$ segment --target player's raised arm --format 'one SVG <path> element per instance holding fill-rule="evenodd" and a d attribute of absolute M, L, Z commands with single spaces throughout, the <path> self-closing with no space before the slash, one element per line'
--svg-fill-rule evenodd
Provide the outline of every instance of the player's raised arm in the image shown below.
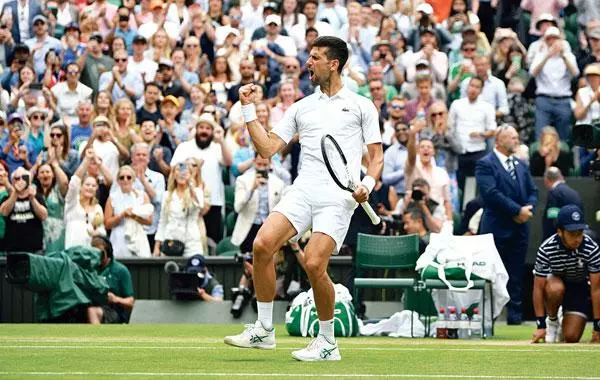
<path fill-rule="evenodd" d="M 254 104 L 255 98 L 256 84 L 248 84 L 240 87 L 239 92 L 240 101 L 242 105 L 242 114 L 256 150 L 263 158 L 269 158 L 282 149 L 286 144 L 281 138 L 271 132 L 267 132 L 265 128 L 260 123 L 257 118 Z"/>

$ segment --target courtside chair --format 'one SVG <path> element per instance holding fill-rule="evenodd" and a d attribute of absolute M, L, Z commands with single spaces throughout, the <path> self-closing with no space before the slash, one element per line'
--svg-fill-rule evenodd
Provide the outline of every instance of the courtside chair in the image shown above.
<path fill-rule="evenodd" d="M 358 309 L 358 288 L 390 288 L 413 289 L 417 284 L 418 277 L 415 271 L 416 262 L 419 256 L 419 240 L 417 235 L 393 236 L 386 236 L 370 235 L 359 233 L 358 236 L 355 263 L 354 298 L 355 309 Z M 363 277 L 363 271 L 372 269 L 400 270 L 405 272 L 402 277 L 390 278 L 383 278 Z M 405 309 L 408 310 L 407 298 L 405 294 Z M 411 335 L 413 335 L 412 316 L 411 314 Z"/>
<path fill-rule="evenodd" d="M 233 211 L 227 214 L 225 221 L 226 233 L 225 237 L 231 237 L 236 222 L 237 216 L 237 214 Z"/>
<path fill-rule="evenodd" d="M 229 213 L 234 211 L 235 186 L 231 185 L 225 185 L 224 187 L 225 203 L 225 216 Z"/>
<path fill-rule="evenodd" d="M 216 255 L 218 256 L 231 257 L 235 256 L 235 254 L 240 252 L 240 251 L 239 247 L 234 245 L 231 241 L 231 237 L 225 237 L 217 244 L 216 249 Z"/>

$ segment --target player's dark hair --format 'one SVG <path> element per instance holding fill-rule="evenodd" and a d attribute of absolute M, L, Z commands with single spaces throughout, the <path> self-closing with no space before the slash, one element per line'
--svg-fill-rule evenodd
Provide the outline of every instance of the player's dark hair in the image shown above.
<path fill-rule="evenodd" d="M 329 60 L 339 60 L 339 65 L 337 70 L 340 75 L 348 59 L 349 55 L 347 44 L 345 41 L 339 38 L 331 36 L 320 36 L 315 39 L 312 45 L 314 47 L 326 47 L 327 49 L 325 54 Z"/>

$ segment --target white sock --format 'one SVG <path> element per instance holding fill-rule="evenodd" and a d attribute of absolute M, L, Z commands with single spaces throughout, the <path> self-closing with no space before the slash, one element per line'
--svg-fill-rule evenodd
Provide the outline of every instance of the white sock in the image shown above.
<path fill-rule="evenodd" d="M 257 301 L 258 315 L 258 319 L 266 330 L 271 330 L 273 326 L 272 320 L 273 318 L 273 302 L 263 302 Z"/>
<path fill-rule="evenodd" d="M 319 320 L 319 334 L 324 336 L 330 343 L 335 343 L 334 328 L 334 319 L 332 319 L 325 321 Z"/>

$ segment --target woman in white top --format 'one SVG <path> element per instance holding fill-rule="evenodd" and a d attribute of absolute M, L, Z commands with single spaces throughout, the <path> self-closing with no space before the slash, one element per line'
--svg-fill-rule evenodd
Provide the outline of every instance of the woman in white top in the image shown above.
<path fill-rule="evenodd" d="M 199 224 L 200 213 L 204 206 L 204 198 L 197 196 L 191 176 L 191 171 L 186 163 L 179 163 L 173 170 L 169 176 L 167 190 L 161 209 L 158 228 L 155 238 L 154 256 L 161 256 L 161 244 L 166 240 L 178 240 L 184 243 L 185 246 L 183 256 L 189 257 L 195 254 L 204 254 L 204 247 L 202 242 Z"/>
<path fill-rule="evenodd" d="M 181 35 L 184 30 L 184 26 L 190 22 L 190 16 L 188 8 L 185 0 L 174 0 L 170 5 L 167 11 L 166 18 L 166 22 L 169 22 L 177 26 L 178 35 Z"/>
<path fill-rule="evenodd" d="M 198 200 L 203 199 L 202 203 L 203 205 L 200 210 L 199 226 L 202 244 L 203 242 L 204 252 L 208 252 L 207 233 L 203 216 L 210 210 L 211 204 L 211 198 L 210 191 L 206 183 L 202 180 L 201 171 L 203 160 L 196 158 L 189 158 L 185 161 L 190 172 L 190 177 Z"/>
<path fill-rule="evenodd" d="M 576 124 L 592 124 L 600 121 L 600 64 L 596 63 L 585 66 L 584 73 L 588 85 L 579 89 L 576 98 L 576 106 L 574 112 L 576 120 Z"/>
<path fill-rule="evenodd" d="M 284 0 L 281 7 L 281 11 L 282 27 L 286 29 L 288 33 L 291 31 L 292 26 L 299 24 L 304 25 L 306 24 L 306 16 L 299 12 L 298 1 L 296 0 Z"/>
<path fill-rule="evenodd" d="M 129 250 L 125 234 L 126 229 L 125 224 L 126 217 L 142 225 L 147 226 L 152 223 L 152 215 L 145 218 L 135 215 L 132 210 L 136 206 L 149 204 L 149 199 L 145 192 L 136 191 L 133 187 L 136 178 L 136 174 L 134 170 L 131 166 L 125 165 L 120 168 L 117 177 L 117 186 L 112 189 L 105 208 L 105 228 L 111 230 L 110 239 L 113 246 L 113 253 L 116 258 L 131 257 L 138 254 Z"/>
<path fill-rule="evenodd" d="M 86 246 L 90 246 L 92 237 L 99 235 L 106 236 L 106 231 L 103 224 L 103 211 L 96 197 L 96 192 L 98 188 L 98 184 L 95 178 L 84 174 L 87 170 L 91 162 L 95 158 L 93 150 L 88 150 L 82 163 L 70 180 L 68 190 L 65 199 L 65 208 L 64 217 L 66 225 L 65 238 L 65 249 L 79 245 Z"/>

